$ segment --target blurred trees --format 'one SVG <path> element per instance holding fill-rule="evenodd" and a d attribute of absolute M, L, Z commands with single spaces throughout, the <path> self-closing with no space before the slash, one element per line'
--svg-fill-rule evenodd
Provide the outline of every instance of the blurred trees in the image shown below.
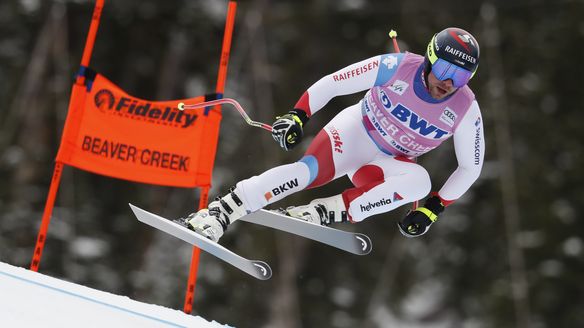
<path fill-rule="evenodd" d="M 324 75 L 356 61 L 392 50 L 386 32 L 396 28 L 402 51 L 422 52 L 433 33 L 447 26 L 459 26 L 472 32 L 481 43 L 482 57 L 478 75 L 470 82 L 484 114 L 487 143 L 487 160 L 481 178 L 465 196 L 449 208 L 427 236 L 410 241 L 396 233 L 395 222 L 404 214 L 406 207 L 347 228 L 370 234 L 376 247 L 368 257 L 355 257 L 293 236 L 242 223 L 233 226 L 221 242 L 243 255 L 268 261 L 276 273 L 269 282 L 258 282 L 206 254 L 202 255 L 194 309 L 196 314 L 238 327 L 431 327 L 519 327 L 526 322 L 517 319 L 508 250 L 515 244 L 524 258 L 529 323 L 531 327 L 572 327 L 584 325 L 582 283 L 584 225 L 577 214 L 584 198 L 581 112 L 577 80 L 583 73 L 579 58 L 584 29 L 582 1 L 492 1 L 482 4 L 465 1 L 434 2 L 362 1 L 250 1 L 239 2 L 225 95 L 238 99 L 254 119 L 266 122 L 289 109 L 308 86 Z M 88 1 L 11 0 L 0 3 L 0 98 L 4 106 L 0 113 L 0 179 L 0 260 L 14 265 L 29 266 L 67 108 L 70 86 L 79 63 L 94 2 Z M 40 271 L 88 286 L 171 307 L 182 308 L 191 247 L 136 222 L 126 205 L 130 201 L 167 217 L 179 217 L 195 209 L 198 191 L 134 184 L 66 168 L 63 178 Z M 132 1 L 106 1 L 91 66 L 133 95 L 147 99 L 175 99 L 214 91 L 227 1 L 199 1 Z M 267 134 L 248 127 L 228 108 L 224 113 L 211 197 L 239 180 L 300 157 L 304 149 L 282 154 Z M 450 142 L 421 159 L 438 189 L 457 165 Z M 308 124 L 306 135 L 314 135 L 337 111 L 360 100 L 361 93 L 335 99 Z M 511 199 L 501 192 L 506 170 L 513 174 L 517 230 L 507 239 L 505 203 Z M 314 197 L 333 195 L 350 184 L 345 178 L 327 186 L 293 195 L 277 206 L 305 203 Z M 510 139 L 504 143 L 496 123 L 504 114 Z M 504 158 L 503 146 L 510 146 L 510 157 Z"/>

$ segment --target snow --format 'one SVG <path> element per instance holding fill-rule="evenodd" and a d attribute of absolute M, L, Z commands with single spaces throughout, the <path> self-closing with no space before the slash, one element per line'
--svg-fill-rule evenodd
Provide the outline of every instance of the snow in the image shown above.
<path fill-rule="evenodd" d="M 195 327 L 199 328 L 214 327 L 229 327 L 215 322 L 210 322 L 200 317 L 191 316 L 180 311 L 155 305 L 138 302 L 126 297 L 108 293 L 54 278 L 22 268 L 16 267 L 0 262 L 0 327 L 44 327 L 48 328 L 85 327 L 138 327 L 142 328 L 151 327 Z"/>

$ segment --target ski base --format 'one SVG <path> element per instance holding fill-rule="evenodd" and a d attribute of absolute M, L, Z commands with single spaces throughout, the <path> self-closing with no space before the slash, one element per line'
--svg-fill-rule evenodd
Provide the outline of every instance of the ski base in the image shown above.
<path fill-rule="evenodd" d="M 272 228 L 301 236 L 358 255 L 365 255 L 371 252 L 372 248 L 372 243 L 370 239 L 367 235 L 360 233 L 347 232 L 329 227 L 311 223 L 273 211 L 265 210 L 259 210 L 240 218 L 240 220 Z"/>
<path fill-rule="evenodd" d="M 193 245 L 210 254 L 224 261 L 258 279 L 263 280 L 269 279 L 272 275 L 272 271 L 269 265 L 262 261 L 250 260 L 239 255 L 233 252 L 219 244 L 206 238 L 178 223 L 144 210 L 129 203 L 130 208 L 131 208 L 138 220 L 166 233 L 174 236 L 188 243 Z"/>

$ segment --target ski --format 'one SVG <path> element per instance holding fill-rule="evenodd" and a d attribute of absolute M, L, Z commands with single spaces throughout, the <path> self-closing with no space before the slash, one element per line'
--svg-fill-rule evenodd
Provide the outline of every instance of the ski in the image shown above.
<path fill-rule="evenodd" d="M 272 274 L 272 270 L 268 264 L 262 261 L 252 260 L 242 257 L 219 244 L 208 239 L 181 225 L 180 224 L 144 210 L 129 203 L 129 205 L 138 220 L 155 228 L 171 235 L 197 247 L 206 252 L 224 261 L 258 279 L 262 280 L 266 280 L 270 278 Z"/>
<path fill-rule="evenodd" d="M 240 220 L 261 225 L 283 231 L 301 236 L 321 243 L 326 244 L 357 255 L 367 255 L 372 249 L 372 244 L 370 239 L 366 234 L 349 232 L 311 223 L 272 211 L 264 210 L 260 210 L 242 217 Z"/>

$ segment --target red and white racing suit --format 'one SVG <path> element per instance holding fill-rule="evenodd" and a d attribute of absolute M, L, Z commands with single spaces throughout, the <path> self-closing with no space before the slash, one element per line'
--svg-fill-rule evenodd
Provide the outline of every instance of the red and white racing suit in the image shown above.
<path fill-rule="evenodd" d="M 410 53 L 380 55 L 351 65 L 324 77 L 312 85 L 302 96 L 294 108 L 305 111 L 309 117 L 325 106 L 333 97 L 368 90 L 363 99 L 358 103 L 340 111 L 315 137 L 302 158 L 297 162 L 276 167 L 261 174 L 239 182 L 236 186 L 243 199 L 246 210 L 253 212 L 298 191 L 323 185 L 346 174 L 355 186 L 341 193 L 351 221 L 358 222 L 370 216 L 392 210 L 397 207 L 423 198 L 431 192 L 431 182 L 428 172 L 420 165 L 410 160 L 435 148 L 445 140 L 453 138 L 458 166 L 437 194 L 447 206 L 464 194 L 479 176 L 483 163 L 485 148 L 482 120 L 479 107 L 470 88 L 464 86 L 445 99 L 436 101 L 428 94 L 423 76 L 423 57 Z"/>

